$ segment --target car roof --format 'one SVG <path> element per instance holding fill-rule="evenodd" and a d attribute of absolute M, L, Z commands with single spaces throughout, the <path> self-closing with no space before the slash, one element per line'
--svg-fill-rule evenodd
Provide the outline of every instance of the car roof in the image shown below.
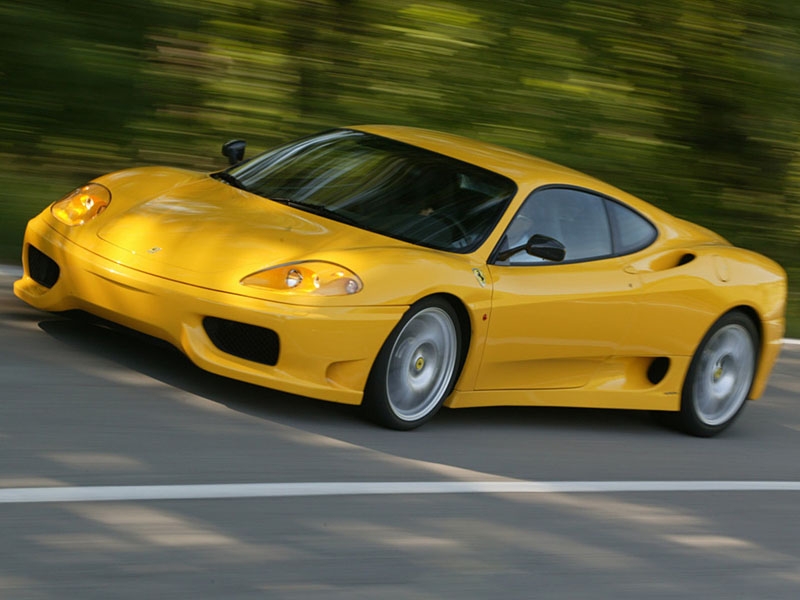
<path fill-rule="evenodd" d="M 501 146 L 456 135 L 419 128 L 389 125 L 359 125 L 351 128 L 404 142 L 480 166 L 511 178 L 520 185 L 529 184 L 536 186 L 548 183 L 560 183 L 586 186 L 603 191 L 600 187 L 616 189 L 586 174 L 555 163 Z"/>
<path fill-rule="evenodd" d="M 644 214 L 664 233 L 669 237 L 684 235 L 706 237 L 724 241 L 717 235 L 699 226 L 682 220 L 641 199 L 591 176 L 553 162 L 504 147 L 452 134 L 419 128 L 393 125 L 360 125 L 348 128 L 378 135 L 414 145 L 488 169 L 514 180 L 522 193 L 523 198 L 537 188 L 547 185 L 558 185 L 573 186 L 594 191 L 620 201 Z"/>

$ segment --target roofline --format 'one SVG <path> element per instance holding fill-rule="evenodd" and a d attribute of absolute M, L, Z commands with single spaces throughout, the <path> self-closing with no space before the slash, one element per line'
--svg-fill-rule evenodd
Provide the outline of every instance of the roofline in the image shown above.
<path fill-rule="evenodd" d="M 539 180 L 550 183 L 563 179 L 565 182 L 580 179 L 597 186 L 600 182 L 587 175 L 551 161 L 495 144 L 476 140 L 458 135 L 414 127 L 390 125 L 357 125 L 349 128 L 374 134 L 404 142 L 452 157 L 488 169 L 509 177 L 519 183 Z M 541 176 L 531 176 L 541 172 Z"/>

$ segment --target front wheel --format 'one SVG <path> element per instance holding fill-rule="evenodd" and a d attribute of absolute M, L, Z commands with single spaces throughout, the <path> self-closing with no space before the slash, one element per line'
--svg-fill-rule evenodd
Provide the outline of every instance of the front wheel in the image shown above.
<path fill-rule="evenodd" d="M 753 381 L 756 368 L 758 334 L 753 322 L 742 313 L 732 312 L 722 317 L 704 337 L 693 358 L 683 387 L 680 414 L 680 425 L 688 433 L 702 437 L 709 437 L 718 433 L 731 424 L 742 411 Z"/>
<path fill-rule="evenodd" d="M 439 298 L 428 298 L 417 303 L 410 308 L 387 339 L 377 357 L 369 377 L 365 391 L 363 407 L 368 417 L 382 425 L 395 429 L 406 430 L 415 428 L 431 418 L 438 410 L 454 387 L 461 361 L 462 336 L 457 315 L 449 303 Z"/>

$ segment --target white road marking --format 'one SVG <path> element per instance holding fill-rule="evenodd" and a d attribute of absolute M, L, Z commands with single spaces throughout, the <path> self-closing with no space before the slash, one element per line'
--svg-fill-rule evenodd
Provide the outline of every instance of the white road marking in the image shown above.
<path fill-rule="evenodd" d="M 800 481 L 527 481 L 423 481 L 399 482 L 329 482 L 217 484 L 70 487 L 36 487 L 0 489 L 0 503 L 31 503 L 219 499 L 329 496 L 448 494 L 536 494 L 666 492 L 739 492 L 758 491 L 763 492 L 800 491 Z"/>

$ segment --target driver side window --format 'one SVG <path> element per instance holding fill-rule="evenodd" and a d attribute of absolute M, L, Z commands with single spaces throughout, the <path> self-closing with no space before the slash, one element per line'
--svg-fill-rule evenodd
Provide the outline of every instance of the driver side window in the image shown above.
<path fill-rule="evenodd" d="M 528 197 L 508 227 L 500 251 L 524 245 L 531 236 L 537 234 L 548 236 L 561 242 L 566 248 L 565 262 L 570 262 L 595 259 L 612 255 L 612 236 L 604 198 L 580 190 L 565 188 L 546 188 L 535 192 Z M 550 262 L 530 255 L 521 249 L 506 261 L 501 261 L 497 264 L 522 265 L 548 263 Z"/>

